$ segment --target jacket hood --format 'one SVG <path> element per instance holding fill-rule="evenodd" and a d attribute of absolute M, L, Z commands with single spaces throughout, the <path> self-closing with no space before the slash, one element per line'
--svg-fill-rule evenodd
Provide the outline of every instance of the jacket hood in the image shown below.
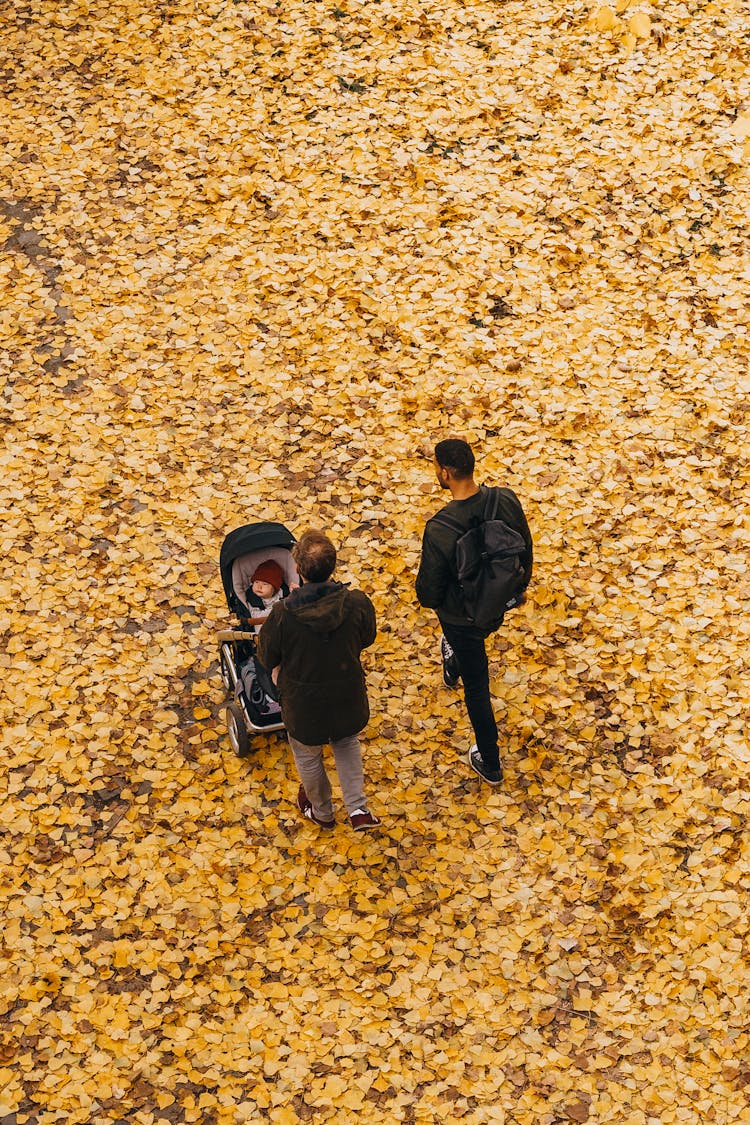
<path fill-rule="evenodd" d="M 284 603 L 287 612 L 291 613 L 299 620 L 316 632 L 323 633 L 331 633 L 340 627 L 346 616 L 346 598 L 348 591 L 346 584 L 335 582 L 307 583 L 291 593 Z"/>

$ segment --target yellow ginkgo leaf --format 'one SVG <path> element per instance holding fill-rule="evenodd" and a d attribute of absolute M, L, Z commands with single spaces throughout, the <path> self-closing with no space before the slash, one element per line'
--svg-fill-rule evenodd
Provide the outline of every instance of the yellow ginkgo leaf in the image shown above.
<path fill-rule="evenodd" d="M 594 23 L 598 31 L 610 31 L 616 28 L 619 22 L 615 13 L 611 7 L 605 5 L 597 9 L 594 15 Z"/>
<path fill-rule="evenodd" d="M 638 12 L 633 15 L 628 22 L 628 28 L 631 34 L 638 39 L 648 39 L 651 33 L 651 19 L 646 13 Z"/>

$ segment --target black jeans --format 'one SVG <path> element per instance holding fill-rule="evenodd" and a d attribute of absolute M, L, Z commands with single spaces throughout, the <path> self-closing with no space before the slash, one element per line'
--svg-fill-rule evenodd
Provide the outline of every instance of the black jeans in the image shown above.
<path fill-rule="evenodd" d="M 488 666 L 484 633 L 471 625 L 458 625 L 440 622 L 443 634 L 454 651 L 463 684 L 465 701 L 469 718 L 474 731 L 478 749 L 485 767 L 489 770 L 499 770 L 498 733 L 490 696 Z"/>

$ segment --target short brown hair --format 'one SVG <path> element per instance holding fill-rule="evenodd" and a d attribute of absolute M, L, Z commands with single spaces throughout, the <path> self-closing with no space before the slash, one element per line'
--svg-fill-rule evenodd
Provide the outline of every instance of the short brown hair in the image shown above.
<path fill-rule="evenodd" d="M 336 550 L 332 542 L 322 531 L 312 529 L 305 531 L 291 551 L 301 577 L 309 582 L 322 582 L 328 580 L 335 569 L 337 558 Z"/>

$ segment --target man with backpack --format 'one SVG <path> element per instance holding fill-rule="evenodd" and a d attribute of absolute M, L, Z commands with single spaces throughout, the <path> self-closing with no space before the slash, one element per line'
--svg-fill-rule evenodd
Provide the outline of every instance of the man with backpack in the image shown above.
<path fill-rule="evenodd" d="M 460 438 L 440 441 L 434 449 L 434 469 L 440 487 L 451 491 L 452 501 L 428 521 L 424 531 L 420 564 L 416 582 L 416 594 L 421 605 L 436 611 L 442 630 L 441 646 L 444 683 L 453 687 L 462 678 L 467 711 L 477 741 L 468 752 L 469 765 L 483 780 L 496 787 L 503 779 L 498 750 L 498 734 L 491 701 L 485 638 L 500 626 L 505 612 L 523 603 L 532 572 L 533 554 L 531 534 L 519 500 L 510 489 L 476 485 L 474 478 L 475 458 L 469 444 Z"/>

